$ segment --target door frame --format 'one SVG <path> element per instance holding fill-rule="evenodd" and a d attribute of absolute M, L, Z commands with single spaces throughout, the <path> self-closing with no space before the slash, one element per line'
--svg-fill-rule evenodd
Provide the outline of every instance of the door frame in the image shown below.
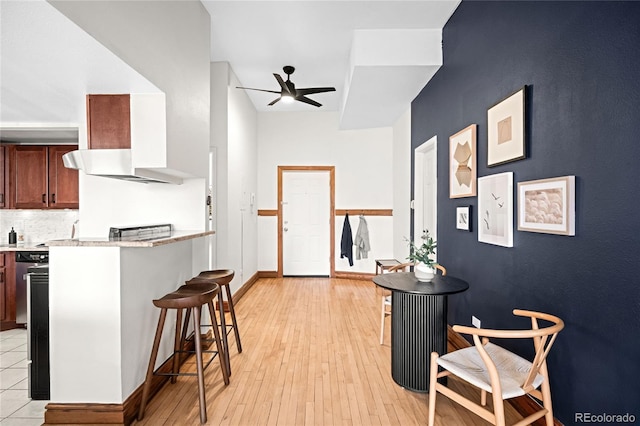
<path fill-rule="evenodd" d="M 435 181 L 435 187 L 433 203 L 433 229 L 430 229 L 431 236 L 437 239 L 437 191 L 438 187 L 437 182 L 437 170 L 438 166 L 437 147 L 437 136 L 434 136 L 414 149 L 414 174 L 413 179 L 414 183 L 413 206 L 414 214 L 412 226 L 413 230 L 412 240 L 414 241 L 420 235 L 415 232 L 421 232 L 420 229 L 424 227 L 424 213 L 423 209 L 424 201 L 424 167 L 424 161 L 426 154 L 432 151 L 435 164 L 435 168 L 429 172 L 433 174 Z M 437 249 L 436 251 L 436 261 L 437 259 Z"/>
<path fill-rule="evenodd" d="M 277 231 L 278 249 L 278 256 L 277 277 L 283 277 L 283 182 L 283 173 L 294 171 L 310 172 L 325 171 L 329 172 L 329 192 L 330 196 L 329 205 L 329 240 L 330 278 L 335 277 L 335 183 L 335 166 L 278 166 L 277 199 L 277 204 L 278 208 L 277 213 L 278 233 Z"/>

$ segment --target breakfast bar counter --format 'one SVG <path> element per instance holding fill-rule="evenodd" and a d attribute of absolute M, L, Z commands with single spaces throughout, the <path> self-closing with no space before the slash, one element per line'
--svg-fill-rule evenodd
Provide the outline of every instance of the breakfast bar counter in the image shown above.
<path fill-rule="evenodd" d="M 51 402 L 46 406 L 45 423 L 59 423 L 74 418 L 80 418 L 89 423 L 101 423 L 105 415 L 119 423 L 130 424 L 138 400 L 135 396 L 144 380 L 159 313 L 151 301 L 174 290 L 201 271 L 208 269 L 208 250 L 212 231 L 173 231 L 171 236 L 143 241 L 109 241 L 105 239 L 54 240 L 48 242 L 50 264 L 50 324 Z M 158 354 L 157 368 L 173 351 L 171 339 L 164 339 Z"/>

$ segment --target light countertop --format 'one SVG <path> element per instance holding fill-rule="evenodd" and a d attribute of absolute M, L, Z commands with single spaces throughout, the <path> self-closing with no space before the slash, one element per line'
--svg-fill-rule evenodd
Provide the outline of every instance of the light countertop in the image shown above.
<path fill-rule="evenodd" d="M 20 246 L 5 244 L 0 244 L 0 251 L 5 252 L 28 251 L 48 251 L 49 248 L 45 245 L 38 245 L 41 243 L 26 243 Z"/>
<path fill-rule="evenodd" d="M 192 239 L 213 235 L 216 231 L 173 231 L 170 236 L 141 241 L 111 241 L 107 238 L 91 238 L 69 239 L 52 240 L 45 242 L 48 247 L 60 246 L 91 247 L 154 247 Z"/>

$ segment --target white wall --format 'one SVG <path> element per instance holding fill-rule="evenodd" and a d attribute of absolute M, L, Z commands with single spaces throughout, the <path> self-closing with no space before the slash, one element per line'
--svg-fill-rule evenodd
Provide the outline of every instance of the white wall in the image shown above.
<path fill-rule="evenodd" d="M 401 262 L 405 262 L 409 252 L 408 242 L 405 240 L 410 238 L 410 231 L 411 211 L 410 206 L 411 194 L 411 110 L 410 106 L 405 113 L 394 123 L 393 130 L 393 209 L 394 213 L 393 238 L 393 257 Z"/>
<path fill-rule="evenodd" d="M 335 166 L 335 187 L 336 209 L 391 209 L 393 205 L 393 191 L 392 154 L 393 133 L 391 128 L 339 131 L 338 127 L 339 115 L 334 112 L 311 111 L 307 112 L 270 112 L 258 114 L 258 208 L 263 209 L 277 209 L 277 166 L 307 165 Z M 341 271 L 374 273 L 375 269 L 374 259 L 392 256 L 393 219 L 389 217 L 368 217 L 372 248 L 368 259 L 355 262 L 353 267 L 341 264 L 339 249 L 336 253 L 336 270 Z M 258 222 L 260 239 L 258 249 L 260 270 L 276 271 L 277 264 L 277 221 L 272 217 L 261 217 Z M 337 244 L 339 244 L 344 217 L 336 217 Z M 352 225 L 354 237 L 357 230 L 358 222 L 356 216 Z"/>
<path fill-rule="evenodd" d="M 107 237 L 109 225 L 126 225 L 165 222 L 174 224 L 177 229 L 204 230 L 206 225 L 205 199 L 208 158 L 210 109 L 209 105 L 210 87 L 209 65 L 210 17 L 200 2 L 171 2 L 155 1 L 151 7 L 148 2 L 127 1 L 109 2 L 74 2 L 53 0 L 49 2 L 165 93 L 167 113 L 167 167 L 187 173 L 198 178 L 179 186 L 156 184 L 145 185 L 80 174 L 80 213 L 82 237 Z M 79 145 L 86 148 L 86 128 L 81 128 Z"/>
<path fill-rule="evenodd" d="M 257 134 L 257 113 L 246 92 L 234 87 L 241 85 L 228 63 L 211 63 L 211 97 L 212 101 L 211 134 L 211 145 L 216 148 L 216 183 L 214 201 L 214 208 L 216 212 L 216 222 L 217 258 L 213 264 L 218 268 L 230 268 L 235 270 L 236 274 L 231 284 L 233 293 L 258 271 L 257 223 L 257 205 L 251 203 L 251 194 L 257 194 L 258 141 Z"/>

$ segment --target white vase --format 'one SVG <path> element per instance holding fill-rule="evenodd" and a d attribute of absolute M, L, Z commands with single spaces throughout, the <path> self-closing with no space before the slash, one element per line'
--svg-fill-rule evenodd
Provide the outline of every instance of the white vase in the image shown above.
<path fill-rule="evenodd" d="M 434 278 L 435 274 L 435 269 L 422 263 L 417 263 L 414 268 L 414 273 L 417 279 L 422 282 L 429 282 Z"/>

